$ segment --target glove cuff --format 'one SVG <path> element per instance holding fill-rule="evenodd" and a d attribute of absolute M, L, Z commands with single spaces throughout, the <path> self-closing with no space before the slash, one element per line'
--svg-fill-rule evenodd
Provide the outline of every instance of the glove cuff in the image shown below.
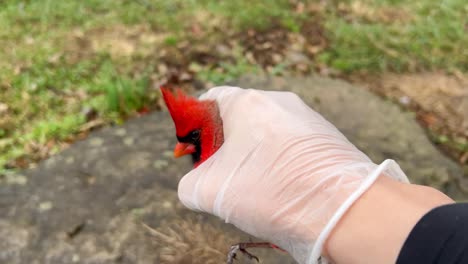
<path fill-rule="evenodd" d="M 321 256 L 323 245 L 336 225 L 346 212 L 363 193 L 369 189 L 379 176 L 383 174 L 400 182 L 409 183 L 408 178 L 395 161 L 390 159 L 387 159 L 371 172 L 361 184 L 344 202 L 335 212 L 324 228 L 315 242 L 311 253 L 307 260 L 307 264 L 324 263 L 328 263 L 327 259 Z"/>

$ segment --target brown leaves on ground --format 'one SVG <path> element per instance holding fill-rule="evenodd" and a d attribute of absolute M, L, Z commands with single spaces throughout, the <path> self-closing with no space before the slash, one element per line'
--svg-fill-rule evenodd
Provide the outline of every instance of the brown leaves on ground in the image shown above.
<path fill-rule="evenodd" d="M 441 73 L 424 73 L 420 74 L 387 74 L 382 77 L 379 87 L 387 96 L 398 99 L 406 96 L 417 105 L 418 105 L 422 111 L 433 114 L 431 118 L 427 113 L 424 118 L 426 124 L 431 128 L 440 129 L 444 127 L 452 132 L 463 136 L 468 137 L 468 78 L 461 78 Z"/>
<path fill-rule="evenodd" d="M 239 56 L 246 58 L 248 62 L 266 69 L 270 69 L 280 64 L 291 70 L 305 73 L 317 67 L 314 63 L 315 55 L 326 48 L 328 44 L 321 21 L 318 15 L 314 15 L 300 24 L 300 32 L 293 32 L 277 22 L 272 23 L 268 29 L 262 30 L 248 29 L 239 33 L 232 29 L 221 29 L 218 24 L 210 27 L 202 27 L 195 21 L 191 28 L 187 28 L 183 38 L 159 31 L 146 24 L 130 26 L 120 25 L 96 28 L 86 31 L 76 29 L 72 31 L 66 41 L 64 54 L 67 62 L 74 63 L 106 52 L 115 60 L 126 60 L 131 59 L 132 72 L 140 72 L 157 63 L 154 74 L 157 83 L 166 83 L 181 84 L 193 82 L 196 78 L 196 70 L 192 67 L 195 62 L 197 67 L 215 69 L 223 63 L 233 63 L 239 60 Z M 307 6 L 308 13 L 311 7 Z"/>
<path fill-rule="evenodd" d="M 424 73 L 404 74 L 385 73 L 379 76 L 359 76 L 355 75 L 351 79 L 366 87 L 372 91 L 383 96 L 394 100 L 405 107 L 415 111 L 417 120 L 421 123 L 421 125 L 440 135 L 459 139 L 460 144 L 468 142 L 468 75 L 460 73 L 450 74 L 439 72 L 428 72 Z M 468 161 L 468 151 L 464 150 L 460 150 L 457 146 L 440 146 L 461 164 L 466 164 Z"/>
<path fill-rule="evenodd" d="M 251 29 L 246 32 L 239 33 L 234 37 L 243 48 L 243 55 L 248 59 L 250 63 L 259 65 L 271 72 L 271 69 L 278 65 L 283 65 L 289 70 L 300 73 L 308 73 L 314 68 L 318 68 L 318 64 L 314 61 L 316 55 L 327 47 L 328 43 L 323 26 L 319 17 L 312 17 L 300 25 L 300 32 L 292 32 L 279 24 L 274 24 L 267 30 L 255 30 Z"/>
<path fill-rule="evenodd" d="M 109 53 L 113 59 L 135 56 L 133 55 L 147 56 L 154 52 L 154 47 L 162 44 L 169 34 L 165 33 L 154 32 L 148 24 L 134 25 L 136 26 L 117 25 L 110 27 L 102 27 L 96 28 L 86 31 L 78 28 L 72 31 L 68 37 L 65 51 L 69 62 L 75 62 L 91 56 L 97 53 Z"/>

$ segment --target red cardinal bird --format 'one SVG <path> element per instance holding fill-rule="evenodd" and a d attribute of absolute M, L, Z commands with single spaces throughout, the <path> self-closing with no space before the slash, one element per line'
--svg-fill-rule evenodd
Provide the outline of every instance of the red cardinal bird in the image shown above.
<path fill-rule="evenodd" d="M 163 97 L 176 128 L 176 134 L 178 141 L 173 152 L 175 157 L 191 154 L 195 168 L 205 161 L 219 149 L 224 141 L 222 121 L 219 112 L 218 106 L 216 102 L 212 100 L 200 100 L 186 95 L 181 90 L 177 90 L 175 95 L 167 89 L 161 87 Z M 250 258 L 259 261 L 257 257 L 246 251 L 247 248 L 257 247 L 281 249 L 277 246 L 266 242 L 252 243 L 240 243 L 232 246 L 229 252 L 227 263 L 231 264 L 236 255 L 236 251 L 239 250 Z"/>
<path fill-rule="evenodd" d="M 201 101 L 186 95 L 179 89 L 175 95 L 165 88 L 161 88 L 163 97 L 176 128 L 176 134 L 178 141 L 173 152 L 175 157 L 191 154 L 195 168 L 217 151 L 224 141 L 223 133 L 222 120 L 219 114 L 217 103 L 211 100 L 207 100 Z"/>

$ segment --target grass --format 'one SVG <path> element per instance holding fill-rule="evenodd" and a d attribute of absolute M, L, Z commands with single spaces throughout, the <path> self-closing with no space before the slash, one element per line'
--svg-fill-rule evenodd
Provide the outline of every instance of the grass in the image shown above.
<path fill-rule="evenodd" d="M 200 79 L 207 83 L 209 87 L 210 86 L 218 85 L 227 83 L 243 75 L 248 73 L 253 74 L 259 71 L 259 67 L 248 62 L 247 59 L 242 56 L 241 50 L 235 49 L 234 53 L 237 58 L 235 62 L 231 63 L 225 62 L 221 62 L 215 67 L 201 67 L 196 64 L 191 64 L 192 68 L 199 68 L 197 75 Z"/>
<path fill-rule="evenodd" d="M 266 0 L 264 1 L 206 1 L 206 6 L 209 11 L 223 16 L 230 21 L 230 24 L 237 29 L 243 29 L 254 28 L 260 30 L 267 29 L 275 20 L 293 32 L 299 32 L 299 26 L 298 22 L 306 17 L 302 14 L 299 14 L 292 12 L 290 2 L 282 0 Z"/>
<path fill-rule="evenodd" d="M 197 48 L 204 47 L 209 52 L 219 43 L 227 43 L 253 29 L 267 32 L 272 26 L 296 34 L 301 34 L 302 27 L 311 17 L 323 24 L 329 44 L 315 56 L 313 63 L 319 62 L 345 73 L 360 71 L 378 72 L 389 71 L 404 72 L 426 70 L 468 71 L 468 36 L 466 32 L 468 5 L 464 0 L 433 1 L 429 0 L 414 1 L 404 0 L 396 1 L 382 0 L 339 1 L 323 4 L 313 1 L 297 4 L 284 0 L 247 1 L 183 0 L 166 1 L 162 0 L 85 0 L 81 1 L 23 0 L 5 0 L 0 3 L 0 46 L 0 109 L 8 108 L 0 113 L 0 174 L 17 166 L 18 160 L 25 159 L 31 161 L 43 158 L 30 149 L 47 146 L 52 152 L 60 149 L 61 142 L 69 140 L 79 133 L 89 120 L 84 111 L 92 108 L 105 123 L 118 122 L 137 113 L 141 109 L 155 105 L 157 83 L 166 73 L 165 68 L 186 64 L 196 78 L 214 84 L 220 84 L 246 73 L 252 73 L 264 66 L 247 59 L 241 42 L 238 49 L 230 52 L 229 58 L 215 57 L 206 62 L 197 57 Z M 271 68 L 273 72 L 286 72 L 285 64 L 279 63 Z M 99 47 L 108 41 L 110 45 Z"/>
<path fill-rule="evenodd" d="M 468 70 L 468 51 L 465 47 L 468 43 L 468 36 L 466 32 L 468 5 L 466 1 L 460 0 L 432 1 L 425 0 L 421 1 L 363 1 L 363 6 L 360 12 L 348 6 L 341 12 L 331 12 L 331 19 L 327 19 L 326 26 L 331 38 L 331 46 L 329 50 L 322 54 L 322 60 L 333 67 L 346 72 L 350 72 L 358 70 L 407 72 L 418 70 L 435 70 L 442 69 L 449 70 L 460 69 L 464 71 Z M 395 16 L 389 21 L 384 17 Z M 368 16 L 374 16 L 375 20 L 371 20 Z"/>
<path fill-rule="evenodd" d="M 143 108 L 148 102 L 148 89 L 149 85 L 148 81 L 148 77 L 144 72 L 142 76 L 133 79 L 126 77 L 121 77 L 112 64 L 104 64 L 97 76 L 97 82 L 96 87 L 98 92 L 104 91 L 101 97 L 106 100 L 105 104 L 100 104 L 99 97 L 95 99 L 96 103 L 92 106 L 101 112 L 114 113 L 121 115 L 129 115 L 133 112 Z M 104 105 L 106 108 L 100 108 L 100 106 Z"/>

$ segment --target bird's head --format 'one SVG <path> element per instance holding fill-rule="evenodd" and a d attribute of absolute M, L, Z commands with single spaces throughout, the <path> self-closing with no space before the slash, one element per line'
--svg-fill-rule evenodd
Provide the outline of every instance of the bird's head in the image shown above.
<path fill-rule="evenodd" d="M 174 93 L 165 88 L 161 88 L 163 98 L 175 125 L 178 142 L 175 147 L 174 152 L 174 157 L 179 157 L 190 154 L 192 158 L 195 167 L 207 159 L 220 147 L 223 142 L 223 138 L 222 123 L 216 102 L 211 100 L 201 100 L 188 96 L 179 89 Z"/>

